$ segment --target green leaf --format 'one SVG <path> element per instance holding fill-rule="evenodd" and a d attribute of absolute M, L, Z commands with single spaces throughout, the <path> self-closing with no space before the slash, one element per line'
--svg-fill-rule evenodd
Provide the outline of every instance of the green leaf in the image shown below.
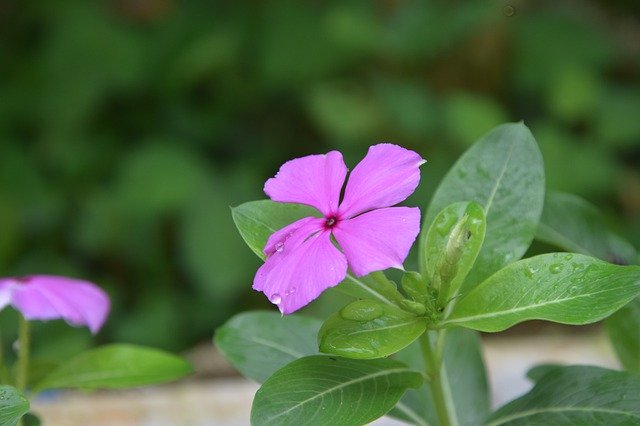
<path fill-rule="evenodd" d="M 527 378 L 531 379 L 533 382 L 537 382 L 545 375 L 550 371 L 561 366 L 557 364 L 540 364 L 531 368 L 526 374 Z"/>
<path fill-rule="evenodd" d="M 412 271 L 408 271 L 403 274 L 401 281 L 402 288 L 407 295 L 417 302 L 427 304 L 430 297 L 430 290 L 426 281 L 419 272 Z"/>
<path fill-rule="evenodd" d="M 425 221 L 423 225 L 420 251 L 425 252 L 426 232 L 434 221 L 437 214 L 450 204 L 461 201 L 473 201 L 478 203 L 484 208 L 487 224 L 485 240 L 474 267 L 463 285 L 463 293 L 502 267 L 522 257 L 533 239 L 543 207 L 544 191 L 544 171 L 541 153 L 533 136 L 523 123 L 512 123 L 499 126 L 486 135 L 465 152 L 448 173 L 438 187 L 427 211 Z"/>
<path fill-rule="evenodd" d="M 318 212 L 311 207 L 297 204 L 283 203 L 274 202 L 270 200 L 258 200 L 244 203 L 236 207 L 232 208 L 232 216 L 236 226 L 244 240 L 254 253 L 262 259 L 266 258 L 262 251 L 270 235 L 276 231 L 295 221 L 304 217 L 313 216 L 317 216 Z"/>
<path fill-rule="evenodd" d="M 614 349 L 624 368 L 631 372 L 640 373 L 640 296 L 622 308 L 607 319 L 605 324 Z"/>
<path fill-rule="evenodd" d="M 103 388 L 123 388 L 136 387 L 173 381 L 192 373 L 193 369 L 186 361 L 179 357 L 160 350 L 125 344 L 112 344 L 89 350 L 74 357 L 61 365 L 34 387 L 38 392 L 46 389 L 67 388 L 94 389 Z"/>
<path fill-rule="evenodd" d="M 370 300 L 360 300 L 351 303 L 327 319 L 322 326 L 318 334 L 318 339 L 321 351 L 351 358 L 367 359 L 384 357 L 394 353 L 407 346 L 421 335 L 426 330 L 426 321 L 424 317 L 419 317 L 385 304 Z"/>
<path fill-rule="evenodd" d="M 525 320 L 539 319 L 568 324 L 584 324 L 594 322 L 604 318 L 614 312 L 640 293 L 640 266 L 618 266 L 583 255 L 567 253 L 550 253 L 522 260 L 508 266 L 493 275 L 476 287 L 456 304 L 450 317 L 444 320 L 443 326 L 458 325 L 482 331 L 494 332 L 503 330 Z"/>
<path fill-rule="evenodd" d="M 480 347 L 481 343 L 479 333 L 463 328 L 454 328 L 447 331 L 446 336 L 444 354 L 444 363 L 450 390 L 458 421 L 462 425 L 479 425 L 489 412 L 489 394 L 487 385 L 486 372 Z M 405 420 L 413 424 L 424 426 L 438 424 L 437 416 L 429 386 L 425 383 L 420 389 L 407 391 L 401 400 L 389 414 L 394 417 Z M 425 367 L 420 345 L 416 342 L 398 353 L 395 358 L 413 368 L 421 371 Z"/>
<path fill-rule="evenodd" d="M 338 285 L 337 290 L 357 298 L 375 300 L 390 305 L 400 306 L 404 299 L 403 295 L 399 292 L 395 283 L 387 278 L 385 274 L 381 271 L 375 271 L 363 277 L 355 277 L 350 274 Z"/>
<path fill-rule="evenodd" d="M 560 192 L 548 192 L 546 195 L 544 208 L 536 235 L 537 239 L 565 250 L 592 256 L 615 263 L 634 263 L 636 256 L 635 250 L 628 244 L 608 231 L 604 219 L 596 207 L 577 196 Z"/>
<path fill-rule="evenodd" d="M 15 426 L 21 417 L 25 415 L 29 411 L 30 407 L 29 401 L 16 389 L 7 385 L 0 385 L 0 425 L 5 426 Z"/>
<path fill-rule="evenodd" d="M 263 426 L 270 425 L 336 425 L 345 426 L 366 424 L 388 412 L 397 402 L 408 388 L 418 388 L 423 382 L 423 376 L 399 362 L 386 359 L 370 360 L 355 360 L 325 356 L 309 356 L 295 361 L 282 368 L 269 378 L 256 393 L 251 412 L 251 424 Z"/>
<path fill-rule="evenodd" d="M 448 206 L 438 214 L 426 235 L 426 241 L 424 249 L 420 254 L 423 267 L 429 275 L 431 285 L 440 290 L 439 299 L 440 306 L 444 306 L 449 299 L 455 295 L 463 281 L 473 266 L 477 256 L 481 249 L 485 234 L 486 222 L 483 208 L 475 202 L 458 202 Z"/>
<path fill-rule="evenodd" d="M 318 353 L 317 342 L 317 335 L 322 323 L 319 320 L 298 315 L 282 316 L 278 313 L 272 312 L 244 312 L 233 317 L 222 326 L 216 330 L 214 342 L 216 346 L 238 371 L 247 377 L 259 382 L 263 382 L 276 371 L 292 361 L 305 356 Z"/>
<path fill-rule="evenodd" d="M 584 366 L 552 367 L 540 378 L 530 392 L 497 410 L 487 421 L 486 426 L 514 425 L 555 425 L 559 426 L 582 425 L 631 425 L 640 424 L 640 376 L 596 367 Z"/>

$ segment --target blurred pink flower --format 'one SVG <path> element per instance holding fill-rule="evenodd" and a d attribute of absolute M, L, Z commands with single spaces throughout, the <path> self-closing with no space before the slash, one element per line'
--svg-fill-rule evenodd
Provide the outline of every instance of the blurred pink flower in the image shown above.
<path fill-rule="evenodd" d="M 340 283 L 346 276 L 348 266 L 357 277 L 392 267 L 403 269 L 402 265 L 420 229 L 420 212 L 418 208 L 390 207 L 406 199 L 416 188 L 420 179 L 419 166 L 425 162 L 416 152 L 391 144 L 379 144 L 370 147 L 366 156 L 351 172 L 340 203 L 340 197 L 347 172 L 341 152 L 332 151 L 324 155 L 311 155 L 286 162 L 275 176 L 265 183 L 264 191 L 273 201 L 306 204 L 319 210 L 324 217 L 305 217 L 283 228 L 271 235 L 264 249 L 266 260 L 256 273 L 253 288 L 264 293 L 284 314 L 292 313 L 316 298 L 325 290 Z M 331 235 L 336 239 L 340 249 L 332 242 Z"/>
<path fill-rule="evenodd" d="M 96 285 L 86 281 L 59 276 L 39 275 L 17 278 L 0 278 L 0 310 L 8 305 L 12 305 L 16 309 L 28 320 L 42 320 L 63 319 L 72 326 L 87 326 L 94 335 L 104 324 L 110 309 L 110 302 L 106 293 Z"/>

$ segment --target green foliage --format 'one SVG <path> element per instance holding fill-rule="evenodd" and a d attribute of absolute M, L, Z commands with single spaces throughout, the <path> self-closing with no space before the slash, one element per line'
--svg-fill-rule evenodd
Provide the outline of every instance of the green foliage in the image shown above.
<path fill-rule="evenodd" d="M 483 331 L 500 331 L 522 321 L 533 319 L 543 319 L 566 324 L 585 324 L 603 319 L 623 306 L 640 293 L 640 266 L 617 266 L 583 255 L 567 253 L 550 253 L 518 261 L 502 269 L 477 286 L 457 303 L 450 317 L 442 323 L 447 326 L 459 325 Z"/>
<path fill-rule="evenodd" d="M 537 239 L 565 250 L 592 256 L 615 263 L 634 263 L 636 258 L 635 249 L 629 244 L 619 239 L 607 229 L 605 221 L 598 209 L 586 201 L 575 195 L 558 192 L 548 192 L 545 199 L 545 204 L 536 235 Z"/>
<path fill-rule="evenodd" d="M 215 345 L 233 365 L 240 372 L 245 376 L 259 382 L 263 382 L 276 371 L 290 362 L 302 357 L 318 353 L 316 337 L 321 325 L 319 320 L 298 315 L 283 317 L 277 312 L 254 312 L 241 313 L 233 317 L 215 332 Z"/>
<path fill-rule="evenodd" d="M 364 299 L 356 301 L 344 307 L 337 313 L 329 317 L 323 324 L 318 335 L 319 347 L 322 352 L 334 354 L 357 359 L 368 359 L 384 357 L 397 352 L 419 337 L 426 329 L 426 322 L 424 318 L 420 317 L 386 304 L 371 300 Z"/>
<path fill-rule="evenodd" d="M 112 344 L 89 350 L 70 359 L 55 369 L 34 386 L 35 391 L 60 388 L 97 389 L 117 389 L 144 386 L 172 381 L 192 373 L 193 369 L 186 361 L 174 355 L 158 350 L 133 345 L 117 344 Z"/>
<path fill-rule="evenodd" d="M 4 385 L 0 385 L 0 425 L 7 426 L 15 426 L 20 419 L 29 411 L 30 407 L 29 401 L 17 390 L 10 386 Z"/>
<path fill-rule="evenodd" d="M 502 125 L 491 131 L 476 143 L 458 160 L 439 185 L 427 211 L 423 229 L 423 235 L 434 221 L 437 214 L 450 204 L 462 201 L 474 201 L 484 208 L 487 223 L 485 239 L 475 265 L 468 278 L 466 286 L 470 288 L 504 266 L 518 259 L 525 253 L 534 237 L 543 205 L 544 189 L 544 174 L 542 158 L 534 138 L 524 123 Z M 426 248 L 423 241 L 420 252 L 425 253 Z"/>
<path fill-rule="evenodd" d="M 626 19 L 635 10 L 630 2 L 557 2 L 514 2 L 514 16 L 507 16 L 498 2 L 341 2 L 264 4 L 150 1 L 143 9 L 128 1 L 111 3 L 71 0 L 62 8 L 43 1 L 19 8 L 14 0 L 0 10 L 0 94 L 0 178 L 7 183 L 0 188 L 0 266 L 3 277 L 36 271 L 68 273 L 92 279 L 107 288 L 114 301 L 114 311 L 100 339 L 116 339 L 178 349 L 195 342 L 239 308 L 267 302 L 243 297 L 256 262 L 232 232 L 227 207 L 260 197 L 261 184 L 291 157 L 340 149 L 353 165 L 365 146 L 382 139 L 415 149 L 430 161 L 423 169 L 423 183 L 410 204 L 424 206 L 435 186 L 462 149 L 501 120 L 523 120 L 533 129 L 545 158 L 548 187 L 579 194 L 598 205 L 619 233 L 639 246 L 638 218 L 638 92 L 640 88 L 640 67 L 628 35 L 637 32 L 637 24 Z M 46 347 L 63 337 L 57 330 L 39 340 Z"/>
<path fill-rule="evenodd" d="M 457 418 L 461 425 L 479 425 L 489 412 L 489 393 L 487 385 L 486 371 L 482 356 L 480 336 L 477 332 L 462 328 L 455 328 L 447 331 L 444 353 L 444 366 L 451 392 Z M 437 425 L 438 421 L 431 391 L 426 383 L 418 389 L 409 389 L 396 406 L 389 414 L 393 416 L 416 425 Z M 397 353 L 396 358 L 417 371 L 424 369 L 424 360 L 418 344 L 415 343 Z"/>
<path fill-rule="evenodd" d="M 483 208 L 475 202 L 459 202 L 448 206 L 437 215 L 427 232 L 421 236 L 426 241 L 420 254 L 422 270 L 429 275 L 429 281 L 439 295 L 438 300 L 439 306 L 444 307 L 449 300 L 456 295 L 463 281 L 471 269 L 482 247 L 486 228 L 486 221 Z"/>
<path fill-rule="evenodd" d="M 383 415 L 392 408 L 408 388 L 417 388 L 422 384 L 423 378 L 421 374 L 410 369 L 400 362 L 384 359 L 364 361 L 325 356 L 308 356 L 293 362 L 279 370 L 265 382 L 257 392 L 252 406 L 251 421 L 252 425 L 329 424 L 352 425 L 356 426 L 368 423 Z"/>
<path fill-rule="evenodd" d="M 582 366 L 572 366 L 568 367 L 548 367 L 537 379 L 534 387 L 530 392 L 499 409 L 488 419 L 486 426 L 546 424 L 561 425 L 575 425 L 579 424 L 600 425 L 621 424 L 627 425 L 637 424 L 640 420 L 640 376 L 596 367 Z"/>
<path fill-rule="evenodd" d="M 609 317 L 606 321 L 606 327 L 612 344 L 624 368 L 631 372 L 640 373 L 640 332 L 640 297 L 635 299 Z"/>

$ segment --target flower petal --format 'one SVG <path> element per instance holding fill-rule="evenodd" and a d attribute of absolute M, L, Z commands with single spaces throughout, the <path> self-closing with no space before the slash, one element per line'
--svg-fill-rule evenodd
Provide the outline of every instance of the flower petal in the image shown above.
<path fill-rule="evenodd" d="M 306 238 L 313 233 L 321 229 L 324 219 L 320 219 L 313 217 L 307 217 L 298 220 L 271 234 L 262 252 L 268 257 L 278 252 L 284 251 L 285 243 L 297 234 L 303 238 L 303 239 L 295 243 L 291 240 L 287 245 L 295 244 L 299 245 Z M 298 233 L 296 232 L 302 228 L 302 233 Z M 306 231 L 308 233 L 302 236 Z"/>
<path fill-rule="evenodd" d="M 253 289 L 264 292 L 272 303 L 276 304 L 283 314 L 289 314 L 301 308 L 316 298 L 325 290 L 340 283 L 346 277 L 347 263 L 345 256 L 331 243 L 330 232 L 317 227 L 323 223 L 323 219 L 317 219 L 316 231 L 306 238 L 300 239 L 297 234 L 308 235 L 310 224 L 298 230 L 287 242 L 285 248 L 280 252 L 275 252 L 268 257 L 264 265 L 258 270 L 254 279 Z"/>
<path fill-rule="evenodd" d="M 12 288 L 11 303 L 27 320 L 47 320 L 60 318 L 75 326 L 87 326 L 94 334 L 103 326 L 110 309 L 109 299 L 105 292 L 90 282 L 59 276 L 37 275 L 19 279 L 10 279 L 14 284 Z"/>
<path fill-rule="evenodd" d="M 426 162 L 416 152 L 391 144 L 386 143 L 371 146 L 365 158 L 354 168 L 349 177 L 345 190 L 344 198 L 339 209 L 341 217 L 348 218 L 353 217 L 360 213 L 374 209 L 392 206 L 406 199 L 416 188 L 420 180 L 419 166 Z"/>
<path fill-rule="evenodd" d="M 418 208 L 400 207 L 389 207 L 368 212 L 354 218 L 340 221 L 333 229 L 333 234 L 346 256 L 349 266 L 356 276 L 363 276 L 374 271 L 386 269 L 392 267 L 403 269 L 402 264 L 406 258 L 412 245 L 420 230 L 420 212 Z"/>
<path fill-rule="evenodd" d="M 268 179 L 264 187 L 265 193 L 274 201 L 306 204 L 316 208 L 326 216 L 336 213 L 338 206 L 341 191 L 347 172 L 341 153 L 335 150 L 323 155 L 312 155 L 291 160 L 283 164 L 274 178 Z"/>

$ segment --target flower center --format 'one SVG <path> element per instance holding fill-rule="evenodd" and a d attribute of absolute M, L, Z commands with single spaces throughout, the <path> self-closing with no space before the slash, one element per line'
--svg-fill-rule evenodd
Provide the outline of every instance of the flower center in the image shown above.
<path fill-rule="evenodd" d="M 325 228 L 330 228 L 334 227 L 337 222 L 337 220 L 334 216 L 327 218 L 326 222 L 325 223 Z"/>

